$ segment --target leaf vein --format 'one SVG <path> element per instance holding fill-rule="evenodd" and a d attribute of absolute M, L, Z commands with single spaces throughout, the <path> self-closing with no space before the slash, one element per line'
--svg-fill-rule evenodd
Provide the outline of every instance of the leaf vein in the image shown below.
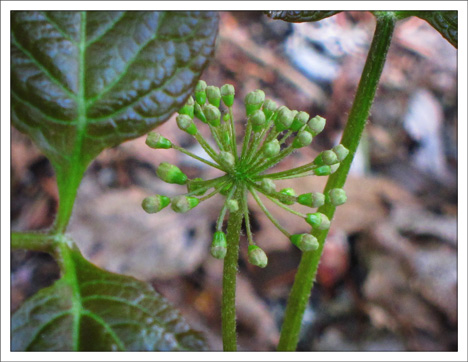
<path fill-rule="evenodd" d="M 26 49 L 16 40 L 16 37 L 12 31 L 12 44 L 16 46 L 19 50 L 29 58 L 33 64 L 37 66 L 49 79 L 57 85 L 71 98 L 76 100 L 76 95 L 64 85 L 61 81 L 51 74 L 49 70 Z"/>

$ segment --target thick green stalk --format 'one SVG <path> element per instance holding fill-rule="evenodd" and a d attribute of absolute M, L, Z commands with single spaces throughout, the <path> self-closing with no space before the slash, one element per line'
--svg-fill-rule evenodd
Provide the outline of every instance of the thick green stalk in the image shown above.
<path fill-rule="evenodd" d="M 386 58 L 396 21 L 394 14 L 390 12 L 382 12 L 377 14 L 377 24 L 372 42 L 358 87 L 354 102 L 350 112 L 341 142 L 350 152 L 348 156 L 341 164 L 337 171 L 329 177 L 324 193 L 333 188 L 340 188 L 344 186 L 349 170 L 363 132 L 376 91 Z M 313 233 L 318 240 L 320 245 L 317 251 L 304 252 L 301 260 L 289 298 L 282 327 L 278 350 L 283 351 L 294 351 L 297 347 L 303 315 L 309 298 L 328 231 L 318 231 Z M 323 213 L 331 220 L 336 208 L 328 203 L 317 210 Z"/>
<path fill-rule="evenodd" d="M 229 215 L 227 231 L 227 253 L 224 259 L 223 282 L 222 305 L 222 334 L 224 351 L 237 351 L 236 319 L 236 308 L 235 304 L 236 286 L 236 278 L 238 266 L 239 245 L 243 216 L 243 208 L 239 207 L 237 211 Z M 245 187 L 239 187 L 234 194 L 234 198 L 240 205 L 244 204 L 242 200 L 245 195 Z"/>

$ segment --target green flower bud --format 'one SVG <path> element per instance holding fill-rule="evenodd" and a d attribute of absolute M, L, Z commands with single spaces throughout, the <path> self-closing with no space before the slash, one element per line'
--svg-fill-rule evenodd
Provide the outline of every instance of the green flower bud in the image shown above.
<path fill-rule="evenodd" d="M 263 106 L 263 110 L 267 120 L 270 120 L 271 118 L 274 114 L 277 109 L 277 103 L 272 100 L 268 99 L 264 101 Z"/>
<path fill-rule="evenodd" d="M 311 133 L 310 133 L 306 131 L 302 131 L 300 132 L 299 132 L 293 142 L 293 148 L 299 148 L 307 146 L 311 143 L 313 138 Z"/>
<path fill-rule="evenodd" d="M 326 215 L 318 212 L 314 213 L 308 213 L 305 219 L 307 223 L 311 225 L 312 227 L 317 229 L 320 230 L 324 230 L 329 229 L 330 225 L 330 221 Z"/>
<path fill-rule="evenodd" d="M 280 152 L 281 148 L 281 147 L 278 140 L 276 139 L 273 140 L 265 144 L 264 153 L 265 156 L 269 158 L 276 156 Z"/>
<path fill-rule="evenodd" d="M 170 198 L 162 195 L 154 195 L 152 196 L 146 197 L 142 202 L 142 207 L 144 211 L 150 214 L 159 212 L 161 210 L 167 206 L 168 206 L 170 202 Z"/>
<path fill-rule="evenodd" d="M 203 195 L 207 190 L 204 186 L 205 181 L 201 178 L 194 178 L 196 179 L 189 180 L 187 183 L 187 188 L 188 192 L 194 195 L 199 196 Z"/>
<path fill-rule="evenodd" d="M 244 102 L 246 110 L 246 115 L 249 116 L 253 113 L 261 108 L 263 103 L 265 99 L 265 94 L 261 89 L 260 91 L 259 89 L 252 92 L 248 93 L 244 100 Z"/>
<path fill-rule="evenodd" d="M 156 132 L 149 132 L 146 139 L 146 144 L 150 147 L 154 149 L 168 149 L 172 147 L 172 143 L 168 139 L 164 137 L 160 134 Z"/>
<path fill-rule="evenodd" d="M 180 109 L 178 113 L 188 115 L 192 120 L 194 116 L 194 104 L 195 104 L 194 100 L 192 96 L 190 96 L 187 101 L 185 105 Z"/>
<path fill-rule="evenodd" d="M 192 209 L 198 205 L 199 204 L 199 200 L 198 198 L 182 195 L 178 195 L 180 196 L 177 196 L 172 199 L 171 206 L 172 210 L 178 213 L 184 213 Z"/>
<path fill-rule="evenodd" d="M 304 125 L 306 125 L 309 119 L 309 114 L 301 111 L 296 115 L 290 128 L 290 130 L 294 131 L 295 132 L 299 131 Z"/>
<path fill-rule="evenodd" d="M 276 190 L 276 186 L 274 182 L 270 179 L 266 178 L 263 178 L 261 181 L 260 186 L 265 193 L 270 194 L 275 192 Z"/>
<path fill-rule="evenodd" d="M 201 80 L 199 80 L 195 88 L 195 99 L 197 103 L 201 106 L 203 106 L 206 102 L 206 91 L 207 85 L 205 81 Z"/>
<path fill-rule="evenodd" d="M 334 188 L 336 189 L 332 189 L 327 193 L 326 200 L 326 201 L 334 205 L 334 206 L 338 206 L 343 204 L 347 201 L 347 197 L 345 191 L 341 188 Z"/>
<path fill-rule="evenodd" d="M 230 213 L 232 213 L 238 211 L 239 207 L 237 200 L 231 199 L 227 201 L 227 207 Z"/>
<path fill-rule="evenodd" d="M 207 122 L 214 127 L 218 127 L 220 124 L 221 117 L 221 113 L 219 109 L 211 104 L 210 104 L 205 106 L 203 110 L 206 117 Z"/>
<path fill-rule="evenodd" d="M 321 132 L 322 132 L 325 126 L 326 122 L 326 121 L 323 117 L 319 116 L 315 116 L 314 118 L 310 119 L 310 120 L 307 124 L 307 130 L 308 130 L 315 136 Z"/>
<path fill-rule="evenodd" d="M 302 194 L 297 197 L 297 201 L 299 204 L 315 208 L 322 206 L 325 202 L 325 196 L 324 194 L 317 192 L 313 192 L 315 193 L 308 193 Z"/>
<path fill-rule="evenodd" d="M 197 128 L 193 122 L 193 120 L 187 115 L 183 114 L 179 114 L 176 118 L 176 121 L 179 128 L 180 129 L 186 132 L 191 135 L 195 135 L 198 131 Z"/>
<path fill-rule="evenodd" d="M 337 157 L 339 162 L 341 162 L 346 158 L 349 153 L 349 150 L 341 144 L 339 144 L 332 148 L 332 149 L 334 153 L 335 153 Z"/>
<path fill-rule="evenodd" d="M 314 251 L 318 249 L 319 248 L 319 244 L 317 239 L 312 235 L 308 234 L 296 234 L 291 236 L 289 240 L 303 252 L 308 251 Z"/>
<path fill-rule="evenodd" d="M 168 183 L 177 184 L 183 185 L 186 184 L 188 179 L 186 175 L 176 166 L 166 162 L 161 163 L 156 171 L 157 176 L 162 180 Z"/>
<path fill-rule="evenodd" d="M 277 115 L 275 122 L 276 130 L 279 132 L 289 129 L 293 121 L 293 115 L 292 111 L 288 109 L 289 108 L 283 106 L 278 110 Z"/>
<path fill-rule="evenodd" d="M 296 194 L 293 188 L 284 188 L 278 192 L 286 197 L 282 197 L 281 195 L 278 195 L 278 198 L 281 203 L 288 205 L 292 205 L 294 204 L 296 200 L 295 198 Z"/>
<path fill-rule="evenodd" d="M 252 114 L 249 118 L 252 125 L 252 128 L 254 132 L 259 132 L 265 127 L 266 123 L 266 118 L 264 113 L 262 110 L 258 110 L 253 113 Z"/>
<path fill-rule="evenodd" d="M 322 152 L 322 159 L 325 165 L 330 165 L 338 163 L 339 161 L 337 156 L 336 153 L 331 150 L 327 150 Z"/>
<path fill-rule="evenodd" d="M 233 167 L 235 162 L 235 159 L 231 152 L 222 151 L 219 153 L 220 159 L 220 161 L 224 164 L 230 166 L 228 167 Z"/>
<path fill-rule="evenodd" d="M 202 108 L 201 107 L 198 103 L 195 103 L 194 110 L 194 114 L 198 119 L 204 123 L 208 123 L 205 115 Z"/>
<path fill-rule="evenodd" d="M 231 107 L 232 106 L 234 102 L 235 90 L 234 86 L 230 84 L 226 84 L 221 87 L 221 96 L 224 103 L 227 107 Z"/>
<path fill-rule="evenodd" d="M 224 259 L 225 256 L 227 252 L 227 243 L 225 234 L 221 231 L 216 231 L 213 236 L 212 243 L 210 251 L 212 256 L 217 259 Z"/>
<path fill-rule="evenodd" d="M 338 169 L 340 165 L 340 163 L 335 163 L 337 164 L 330 165 L 330 174 L 331 174 L 335 173 Z"/>
<path fill-rule="evenodd" d="M 263 268 L 267 266 L 268 260 L 268 259 L 265 253 L 262 249 L 255 245 L 249 245 L 248 248 L 248 260 L 250 264 Z"/>
<path fill-rule="evenodd" d="M 324 165 L 319 167 L 314 170 L 314 174 L 318 176 L 326 176 L 330 175 L 331 171 L 331 167 L 328 165 Z"/>
<path fill-rule="evenodd" d="M 218 87 L 214 86 L 208 86 L 206 89 L 206 93 L 209 103 L 213 105 L 214 106 L 219 108 L 221 99 L 221 95 L 220 90 Z"/>

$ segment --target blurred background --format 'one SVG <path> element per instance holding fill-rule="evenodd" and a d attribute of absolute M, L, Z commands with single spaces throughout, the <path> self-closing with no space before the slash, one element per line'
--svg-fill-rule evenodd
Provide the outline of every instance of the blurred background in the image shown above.
<path fill-rule="evenodd" d="M 423 20 L 413 17 L 398 23 L 362 144 L 357 154 L 346 187 L 349 201 L 338 209 L 327 240 L 318 275 L 306 312 L 298 351 L 455 351 L 457 345 L 457 51 Z M 140 207 L 143 198 L 156 192 L 170 196 L 185 192 L 182 186 L 164 184 L 155 175 L 156 168 L 163 160 L 177 164 L 191 177 L 211 177 L 211 170 L 171 150 L 152 151 L 145 144 L 145 136 L 105 151 L 90 166 L 80 188 L 69 230 L 85 256 L 94 263 L 110 271 L 127 274 L 149 282 L 180 310 L 193 327 L 204 332 L 212 350 L 222 350 L 220 311 L 222 262 L 209 256 L 209 246 L 222 199 L 216 196 L 182 217 L 169 210 L 149 216 Z M 243 97 L 250 91 L 259 88 L 280 105 L 327 118 L 327 126 L 307 150 L 290 157 L 289 166 L 307 162 L 321 151 L 338 143 L 352 103 L 375 25 L 374 17 L 368 12 L 345 12 L 315 23 L 293 24 L 271 19 L 259 12 L 221 12 L 216 55 L 201 77 L 210 85 L 234 84 L 237 96 L 234 113 L 241 121 Z M 269 256 L 268 268 L 260 269 L 246 263 L 247 241 L 242 239 L 237 292 L 239 350 L 268 351 L 275 349 L 288 295 L 301 254 L 251 203 L 254 238 Z M 12 128 L 11 141 L 11 230 L 33 230 L 47 228 L 52 224 L 58 200 L 55 178 L 51 165 L 26 136 Z M 15 250 L 12 254 L 12 313 L 27 298 L 59 277 L 59 270 L 52 258 L 45 254 Z M 178 129 L 173 117 L 157 130 L 176 143 L 197 152 L 197 145 Z M 287 181 L 299 193 L 322 191 L 326 179 L 312 178 Z M 300 232 L 304 224 L 280 210 L 271 207 L 272 212 L 289 231 Z"/>

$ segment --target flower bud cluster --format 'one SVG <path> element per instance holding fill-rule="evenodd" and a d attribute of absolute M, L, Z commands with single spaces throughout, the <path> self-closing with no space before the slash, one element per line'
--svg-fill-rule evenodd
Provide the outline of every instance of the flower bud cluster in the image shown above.
<path fill-rule="evenodd" d="M 224 220 L 227 214 L 239 213 L 245 219 L 248 243 L 248 263 L 264 268 L 269 261 L 264 251 L 254 242 L 249 222 L 248 195 L 250 194 L 271 221 L 296 247 L 305 252 L 317 250 L 320 246 L 313 232 L 329 229 L 330 221 L 326 214 L 319 211 L 303 214 L 290 208 L 294 203 L 311 208 L 319 208 L 327 204 L 335 206 L 343 204 L 346 200 L 346 194 L 343 189 L 332 189 L 325 194 L 318 192 L 311 192 L 298 195 L 292 188 L 287 187 L 277 191 L 276 181 L 315 175 L 320 176 L 327 176 L 335 172 L 348 155 L 349 151 L 341 144 L 320 153 L 313 161 L 298 167 L 279 172 L 267 171 L 293 152 L 310 145 L 315 137 L 325 128 L 326 120 L 320 116 L 310 117 L 307 112 L 291 110 L 285 106 L 278 107 L 275 101 L 265 98 L 265 93 L 261 90 L 252 91 L 245 96 L 244 103 L 246 118 L 245 132 L 242 143 L 238 147 L 233 109 L 235 98 L 235 87 L 227 83 L 221 87 L 209 86 L 203 81 L 199 81 L 194 89 L 194 93 L 180 110 L 176 118 L 177 126 L 182 130 L 195 138 L 212 160 L 204 159 L 177 145 L 156 132 L 149 132 L 146 141 L 148 146 L 155 149 L 175 149 L 223 172 L 222 176 L 208 180 L 198 178 L 190 179 L 176 166 L 163 161 L 156 170 L 157 176 L 165 182 L 185 186 L 188 192 L 171 198 L 161 195 L 149 196 L 143 200 L 142 207 L 148 213 L 156 213 L 168 206 L 177 213 L 185 213 L 216 194 L 221 194 L 225 200 L 216 224 L 216 230 L 213 236 L 210 255 L 218 259 L 224 259 L 228 249 L 227 236 L 223 230 Z M 258 194 L 260 194 L 293 215 L 303 218 L 306 225 L 312 228 L 310 233 L 290 234 L 270 213 Z M 205 124 L 210 130 L 215 143 L 215 147 L 200 134 L 197 124 Z"/>

